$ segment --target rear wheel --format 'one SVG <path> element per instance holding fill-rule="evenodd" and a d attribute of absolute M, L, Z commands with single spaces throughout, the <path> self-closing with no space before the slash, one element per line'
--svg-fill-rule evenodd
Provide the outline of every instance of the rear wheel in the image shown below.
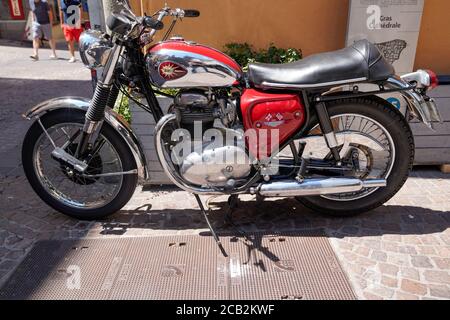
<path fill-rule="evenodd" d="M 332 120 L 333 126 L 339 142 L 345 150 L 341 150 L 341 157 L 353 163 L 355 170 L 341 174 L 347 177 L 355 177 L 361 179 L 387 179 L 387 186 L 382 188 L 366 188 L 360 191 L 351 193 L 296 198 L 309 208 L 327 215 L 338 216 L 351 216 L 371 210 L 383 204 L 396 194 L 404 184 L 412 167 L 414 156 L 414 140 L 409 125 L 401 113 L 384 100 L 377 97 L 368 98 L 338 100 L 328 104 L 328 112 Z M 308 130 L 310 137 L 320 136 L 321 132 L 317 122 L 313 119 Z M 320 140 L 326 149 L 322 136 Z"/>
<path fill-rule="evenodd" d="M 43 201 L 55 209 L 67 215 L 80 219 L 89 220 L 102 218 L 119 210 L 128 202 L 135 190 L 137 183 L 137 174 L 117 175 L 104 176 L 104 174 L 128 171 L 136 169 L 136 163 L 128 147 L 118 133 L 107 124 L 103 125 L 91 152 L 83 160 L 89 165 L 83 175 L 64 164 L 52 158 L 51 152 L 54 148 L 49 138 L 42 129 L 37 120 L 30 128 L 25 137 L 22 149 L 22 160 L 25 173 L 30 184 Z M 62 148 L 70 154 L 74 155 L 84 122 L 84 113 L 76 111 L 58 110 L 44 115 L 40 119 L 48 134 L 57 146 Z"/>

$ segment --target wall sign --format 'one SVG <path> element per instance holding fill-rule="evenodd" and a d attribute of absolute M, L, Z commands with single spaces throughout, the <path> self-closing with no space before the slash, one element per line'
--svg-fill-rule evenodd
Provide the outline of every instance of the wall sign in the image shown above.
<path fill-rule="evenodd" d="M 347 45 L 351 45 L 355 41 L 363 39 L 367 39 L 375 44 L 385 57 L 394 67 L 398 75 L 412 72 L 414 64 L 421 21 L 424 3 L 424 0 L 351 0 L 348 23 L 347 38 Z M 406 106 L 400 94 L 379 95 L 388 101 L 402 112 L 406 112 Z M 362 90 L 374 90 L 378 89 L 368 85 L 366 86 L 360 86 Z"/>
<path fill-rule="evenodd" d="M 11 19 L 16 20 L 24 20 L 25 18 L 24 10 L 23 7 L 22 0 L 8 0 L 8 4 L 9 6 Z"/>
<path fill-rule="evenodd" d="M 349 16 L 349 22 L 347 34 L 347 44 L 350 45 L 355 41 L 365 38 L 376 44 L 387 60 L 393 64 L 398 75 L 412 72 L 415 58 L 418 39 L 424 3 L 424 0 L 351 0 Z"/>

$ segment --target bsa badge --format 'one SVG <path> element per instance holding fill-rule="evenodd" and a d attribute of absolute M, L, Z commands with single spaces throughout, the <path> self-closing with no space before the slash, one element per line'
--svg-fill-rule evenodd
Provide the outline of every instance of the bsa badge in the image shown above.
<path fill-rule="evenodd" d="M 182 77 L 187 74 L 187 70 L 183 67 L 173 62 L 167 61 L 162 63 L 161 63 L 158 68 L 160 76 L 166 80 L 171 81 L 169 80 L 174 80 Z"/>

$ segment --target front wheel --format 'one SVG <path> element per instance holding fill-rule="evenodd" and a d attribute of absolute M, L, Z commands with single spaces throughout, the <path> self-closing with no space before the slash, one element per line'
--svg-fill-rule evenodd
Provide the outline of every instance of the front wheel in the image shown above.
<path fill-rule="evenodd" d="M 338 142 L 342 145 L 341 156 L 355 165 L 355 170 L 344 175 L 363 179 L 387 179 L 387 186 L 382 188 L 366 188 L 357 192 L 341 194 L 306 197 L 297 197 L 305 206 L 327 215 L 336 216 L 351 216 L 371 210 L 383 204 L 396 194 L 404 184 L 412 167 L 414 159 L 414 139 L 408 123 L 402 114 L 383 99 L 376 97 L 368 97 L 366 98 L 338 100 L 328 104 L 328 112 L 332 121 Z M 321 136 L 321 131 L 314 117 L 310 123 L 308 139 Z"/>
<path fill-rule="evenodd" d="M 82 159 L 89 165 L 83 175 L 51 157 L 54 148 L 49 138 L 59 147 L 73 155 L 76 151 L 85 119 L 83 112 L 72 110 L 58 110 L 46 114 L 40 118 L 42 124 L 47 131 L 48 137 L 37 120 L 31 127 L 25 137 L 22 149 L 22 163 L 27 178 L 32 187 L 42 200 L 55 209 L 67 215 L 78 219 L 89 220 L 102 218 L 119 210 L 128 202 L 135 190 L 137 183 L 137 174 L 115 175 L 106 175 L 110 173 L 124 172 L 136 169 L 136 163 L 127 145 L 116 131 L 107 124 L 103 125 L 91 151 Z"/>

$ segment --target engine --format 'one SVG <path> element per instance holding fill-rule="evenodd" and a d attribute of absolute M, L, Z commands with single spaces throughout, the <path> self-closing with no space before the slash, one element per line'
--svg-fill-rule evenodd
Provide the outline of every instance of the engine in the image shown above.
<path fill-rule="evenodd" d="M 175 97 L 171 111 L 176 114 L 181 128 L 186 130 L 189 134 L 182 134 L 182 139 L 174 146 L 173 151 L 177 156 L 177 162 L 180 175 L 189 183 L 200 186 L 233 187 L 239 180 L 247 177 L 251 170 L 251 164 L 245 149 L 245 140 L 242 128 L 237 118 L 235 104 L 226 94 L 219 91 L 212 92 L 199 89 L 181 90 Z"/>

